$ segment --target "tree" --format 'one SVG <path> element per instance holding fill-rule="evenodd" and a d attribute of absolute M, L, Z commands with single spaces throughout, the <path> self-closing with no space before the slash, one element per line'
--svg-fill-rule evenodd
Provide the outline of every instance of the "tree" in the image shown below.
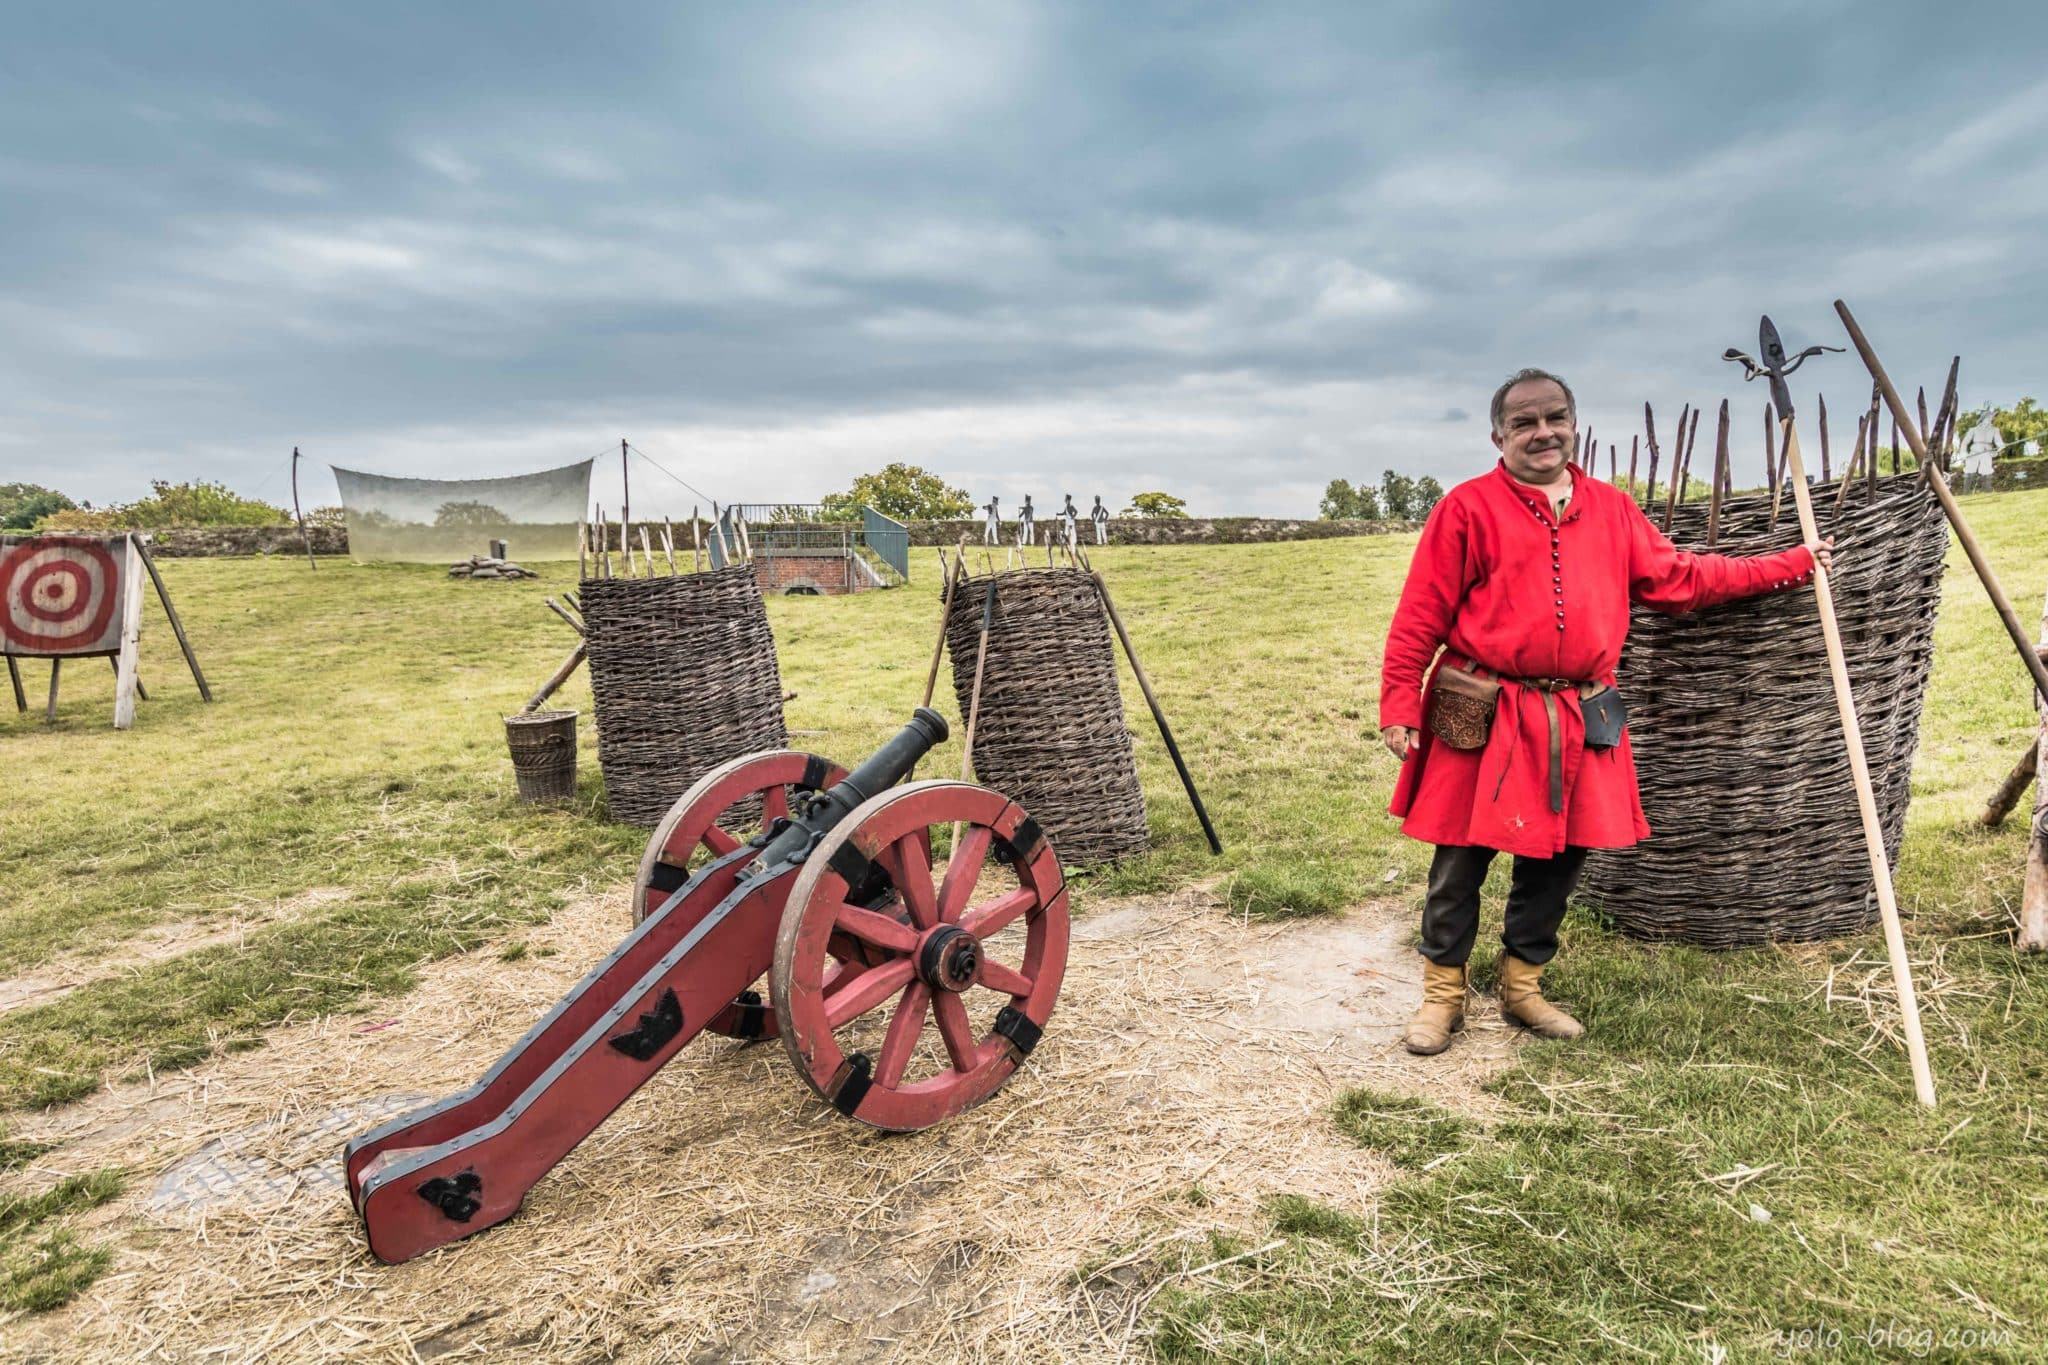
<path fill-rule="evenodd" d="M 474 501 L 451 501 L 442 504 L 436 511 L 434 525 L 438 527 L 475 527 L 508 526 L 513 524 L 512 517 L 491 505 Z"/>
<path fill-rule="evenodd" d="M 238 495 L 224 485 L 207 481 L 173 484 L 163 480 L 153 480 L 151 496 L 130 504 L 113 504 L 101 509 L 84 508 L 54 512 L 40 519 L 40 529 L 84 531 L 109 531 L 179 527 L 290 525 L 291 518 L 282 508 Z"/>
<path fill-rule="evenodd" d="M 1413 511 L 1416 519 L 1426 519 L 1434 507 L 1442 499 L 1445 491 L 1437 480 L 1430 476 L 1424 476 L 1416 482 Z"/>
<path fill-rule="evenodd" d="M 1393 470 L 1383 472 L 1381 483 L 1380 502 L 1387 518 L 1399 521 L 1418 520 L 1415 510 L 1417 486 L 1414 480 Z"/>
<path fill-rule="evenodd" d="M 1380 516 L 1378 494 L 1368 486 L 1353 487 L 1348 480 L 1334 479 L 1327 486 L 1320 507 L 1320 516 L 1326 520 L 1378 520 Z"/>
<path fill-rule="evenodd" d="M 1184 500 L 1160 491 L 1147 491 L 1133 496 L 1130 506 L 1123 510 L 1122 516 L 1150 519 L 1188 519 Z"/>
<path fill-rule="evenodd" d="M 970 516 L 976 507 L 967 490 L 948 485 L 941 477 L 915 465 L 895 461 L 879 472 L 857 477 L 848 492 L 829 494 L 822 500 L 828 517 L 839 520 L 857 519 L 862 504 L 901 522 L 946 520 Z"/>
<path fill-rule="evenodd" d="M 31 530 L 44 515 L 74 509 L 77 505 L 62 492 L 29 483 L 0 483 L 0 530 Z"/>

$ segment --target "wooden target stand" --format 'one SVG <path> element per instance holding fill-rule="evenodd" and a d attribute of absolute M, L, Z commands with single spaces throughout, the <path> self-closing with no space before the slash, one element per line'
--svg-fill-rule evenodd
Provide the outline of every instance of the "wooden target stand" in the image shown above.
<path fill-rule="evenodd" d="M 115 730 L 132 727 L 137 697 L 149 699 L 138 670 L 144 573 L 151 580 L 204 702 L 214 700 L 184 628 L 142 534 L 130 533 L 115 537 L 57 534 L 0 538 L 0 655 L 4 653 L 18 713 L 29 710 L 19 665 L 20 658 L 49 658 L 52 667 L 44 721 L 55 722 L 62 663 L 69 659 L 107 657 L 116 672 Z"/>

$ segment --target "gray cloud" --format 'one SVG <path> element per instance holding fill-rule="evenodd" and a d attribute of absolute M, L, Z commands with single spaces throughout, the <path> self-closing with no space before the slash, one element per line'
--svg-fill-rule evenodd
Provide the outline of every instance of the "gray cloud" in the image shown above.
<path fill-rule="evenodd" d="M 29 11 L 0 60 L 0 379 L 10 397 L 0 471 L 99 500 L 137 495 L 151 477 L 211 477 L 275 496 L 288 450 L 393 472 L 471 476 L 577 459 L 625 433 L 691 482 L 735 501 L 814 497 L 882 459 L 918 458 L 983 496 L 1174 489 L 1202 510 L 1305 511 L 1329 477 L 1372 478 L 1388 464 L 1453 480 L 1485 468 L 1493 452 L 1463 416 L 1523 363 L 1567 373 L 1602 444 L 1639 425 L 1641 401 L 1763 403 L 1715 358 L 1771 310 L 1793 342 L 1835 339 L 1829 300 L 1848 296 L 1902 381 L 1934 383 L 1960 350 L 1968 402 L 2026 391 L 2048 314 L 2034 261 L 2048 209 L 2048 105 L 2032 67 L 2047 23 L 2030 7 L 1972 18 L 1998 42 L 1958 42 L 1949 17 L 1920 8 L 1398 6 L 1271 10 L 891 3 L 845 6 L 496 8 L 489 23 L 390 4 L 315 11 L 199 7 Z M 1851 359 L 1815 375 L 1847 412 L 1868 394 Z"/>

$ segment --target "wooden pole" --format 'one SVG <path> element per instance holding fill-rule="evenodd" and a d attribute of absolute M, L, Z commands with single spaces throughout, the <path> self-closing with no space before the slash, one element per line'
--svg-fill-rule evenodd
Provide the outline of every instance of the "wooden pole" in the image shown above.
<path fill-rule="evenodd" d="M 701 519 L 698 506 L 693 505 L 691 523 L 693 555 L 693 572 L 701 572 L 703 567 L 703 551 L 701 535 Z"/>
<path fill-rule="evenodd" d="M 18 712 L 26 713 L 27 707 L 25 693 L 17 660 L 9 654 L 6 659 L 9 676 Z"/>
<path fill-rule="evenodd" d="M 579 581 L 588 579 L 589 526 L 587 521 L 579 520 L 578 527 Z"/>
<path fill-rule="evenodd" d="M 1719 409 L 1713 483 L 1711 491 L 1706 546 L 1711 549 L 1717 540 L 1724 483 L 1729 459 L 1729 432 L 1730 416 L 1728 400 L 1723 399 Z"/>
<path fill-rule="evenodd" d="M 1959 355 L 1952 358 L 1936 418 L 1936 430 L 1930 438 L 1931 446 L 1941 458 L 1946 470 L 1957 415 L 1957 387 L 1960 359 Z"/>
<path fill-rule="evenodd" d="M 730 566 L 733 562 L 731 550 L 724 533 L 723 521 L 718 504 L 714 500 L 713 505 L 712 529 L 719 553 L 718 557 L 724 561 L 724 566 Z"/>
<path fill-rule="evenodd" d="M 1899 421 L 1901 433 L 1917 458 L 1951 525 L 2041 695 L 2048 698 L 2048 668 L 2015 611 L 1935 463 L 1920 432 L 1905 415 L 1904 404 L 1845 303 L 1838 299 L 1834 305 L 1890 410 Z"/>
<path fill-rule="evenodd" d="M 142 701 L 149 701 L 149 696 L 138 671 L 134 677 L 133 682 L 137 698 Z M 119 655 L 107 655 L 111 667 L 115 670 L 118 688 L 120 668 Z"/>
<path fill-rule="evenodd" d="M 307 555 L 310 569 L 316 570 L 317 566 L 300 506 L 297 475 L 299 462 L 301 458 L 299 448 L 295 446 L 292 453 L 291 480 L 295 515 Z"/>
<path fill-rule="evenodd" d="M 665 553 L 671 576 L 677 576 L 678 570 L 675 556 L 672 526 L 669 518 L 665 516 L 662 535 Z"/>
<path fill-rule="evenodd" d="M 2038 736 L 2021 758 L 2009 772 L 1988 800 L 1985 809 L 1979 816 L 1979 823 L 1987 828 L 1999 827 L 2017 804 L 2022 793 L 2036 782 L 2038 764 L 2041 746 Z"/>
<path fill-rule="evenodd" d="M 546 606 L 563 620 L 581 637 L 585 635 L 584 627 L 566 610 L 552 598 L 545 599 Z"/>
<path fill-rule="evenodd" d="M 650 577 L 654 576 L 655 561 L 653 557 L 646 524 L 642 523 L 639 529 L 639 536 L 646 566 L 646 576 Z"/>
<path fill-rule="evenodd" d="M 630 488 L 629 477 L 628 444 L 626 438 L 620 438 L 620 444 L 622 475 L 622 547 L 627 553 L 630 577 L 630 546 L 626 539 L 627 533 L 625 529 L 630 527 Z"/>
<path fill-rule="evenodd" d="M 211 703 L 214 699 L 182 622 L 169 596 L 167 589 L 148 549 L 148 537 L 140 535 L 133 537 L 142 564 L 148 574 L 204 702 Z"/>
<path fill-rule="evenodd" d="M 1646 512 L 1654 507 L 1656 479 L 1659 465 L 1660 453 L 1654 426 L 1654 417 L 1650 403 L 1646 401 L 1644 407 L 1649 459 L 1643 501 Z"/>
<path fill-rule="evenodd" d="M 521 709 L 522 713 L 529 713 L 535 710 L 569 679 L 586 658 L 587 644 L 580 640 L 558 669 L 524 705 Z"/>
<path fill-rule="evenodd" d="M 1132 645 L 1129 635 L 1100 573 L 1091 571 L 1091 576 L 1107 617 L 1122 645 L 1135 677 L 1213 853 L 1221 855 L 1222 846 L 1171 731 L 1168 722 Z"/>
<path fill-rule="evenodd" d="M 2034 747 L 2035 763 L 2034 774 L 2035 791 L 2022 896 L 2020 927 L 2015 946 L 2022 951 L 2040 951 L 2048 948 L 2048 762 L 2043 756 L 2048 753 L 2048 700 L 2037 698 L 2039 704 L 2037 733 Z M 2044 603 L 2040 644 L 2036 654 L 2048 649 L 2048 603 Z"/>
<path fill-rule="evenodd" d="M 974 675 L 971 686 L 968 715 L 964 741 L 961 775 L 962 782 L 971 780 L 973 748 L 989 638 L 992 626 L 997 580 L 992 574 L 986 587 Z M 957 819 L 952 826 L 949 848 L 958 848 L 960 823 Z"/>
<path fill-rule="evenodd" d="M 52 658 L 49 691 L 46 709 L 46 724 L 54 724 L 59 691 L 59 676 L 62 658 Z"/>
<path fill-rule="evenodd" d="M 958 574 L 959 565 L 949 565 L 944 549 L 939 549 L 945 583 L 942 593 L 942 602 L 939 626 L 922 701 L 922 706 L 929 707 L 935 691 L 937 673 L 943 656 L 947 626 Z"/>
<path fill-rule="evenodd" d="M 1817 418 L 1821 444 L 1823 464 L 1827 465 L 1830 450 L 1829 429 L 1824 396 L 1817 396 Z M 1769 417 L 1767 411 L 1767 429 L 1769 424 Z M 1859 428 L 1859 442 L 1861 437 Z"/>
<path fill-rule="evenodd" d="M 1777 454 L 1775 447 L 1776 423 L 1774 405 L 1767 400 L 1765 411 L 1765 446 L 1767 463 L 1772 463 L 1777 472 L 1773 490 L 1772 507 L 1768 528 L 1774 530 L 1781 508 L 1783 489 L 1789 475 L 1784 462 Z"/>
<path fill-rule="evenodd" d="M 113 726 L 117 731 L 132 728 L 135 706 L 135 687 L 138 669 L 143 579 L 137 536 L 132 533 L 125 538 L 126 550 L 122 575 L 121 640 L 116 670 L 117 684 Z"/>
<path fill-rule="evenodd" d="M 1834 504 L 1837 517 L 1846 499 L 1846 494 L 1865 459 L 1863 424 L 1867 419 L 1859 417 L 1858 441 L 1854 449 L 1850 464 L 1840 483 Z"/>
<path fill-rule="evenodd" d="M 1632 436 L 1631 457 L 1628 480 L 1628 493 L 1632 500 L 1635 495 L 1636 489 L 1640 435 Z"/>
<path fill-rule="evenodd" d="M 1813 580 L 1826 652 L 1875 890 L 1901 1012 L 1916 1096 L 1921 1104 L 1932 1108 L 1936 1101 L 1912 977 L 1896 901 L 1880 817 L 1878 813 L 1835 612 L 1828 571 L 1816 564 Z M 1803 537 L 1809 545 L 1820 541 L 1802 465 L 1794 422 L 1789 412 L 1782 422 L 1783 447 Z"/>
<path fill-rule="evenodd" d="M 1686 431 L 1690 408 L 1689 402 L 1683 406 L 1678 421 L 1670 470 L 1671 478 L 1666 500 L 1667 504 L 1662 524 L 1663 528 L 1668 531 L 1684 479 L 1683 465 L 1686 448 Z"/>

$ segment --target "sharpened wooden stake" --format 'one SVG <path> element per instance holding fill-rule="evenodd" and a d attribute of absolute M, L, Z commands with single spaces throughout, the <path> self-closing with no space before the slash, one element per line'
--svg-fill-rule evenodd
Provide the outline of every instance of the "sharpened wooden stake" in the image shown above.
<path fill-rule="evenodd" d="M 991 574 L 986 588 L 975 668 L 971 689 L 960 776 L 963 782 L 971 780 L 973 750 L 981 692 L 996 595 L 996 578 Z M 958 847 L 961 822 L 957 820 L 952 824 L 949 849 Z"/>
<path fill-rule="evenodd" d="M 1706 547 L 1712 549 L 1718 537 L 1723 492 L 1730 457 L 1729 444 L 1729 428 L 1730 416 L 1728 400 L 1723 399 L 1718 414 L 1715 459 L 1710 497 Z"/>
<path fill-rule="evenodd" d="M 581 637 L 585 636 L 585 631 L 582 625 L 566 610 L 552 598 L 546 598 L 545 605 L 564 621 Z"/>
<path fill-rule="evenodd" d="M 1890 868 L 1835 612 L 1828 571 L 1815 563 L 1813 582 L 1832 684 L 1855 789 L 1858 808 L 1904 1028 L 1916 1097 L 1923 1106 L 1934 1107 L 1936 1099 L 1907 951 L 1895 897 Z M 1820 541 L 1802 463 L 1793 418 L 1789 412 L 1782 420 L 1783 449 L 1803 538 L 1811 545 Z"/>
<path fill-rule="evenodd" d="M 1195 812 L 1212 852 L 1221 855 L 1222 846 L 1171 731 L 1167 720 L 1133 647 L 1127 631 L 1100 573 L 1091 571 L 1091 577 L 1107 617 L 1123 647 L 1124 652 Z"/>
<path fill-rule="evenodd" d="M 639 537 L 646 566 L 646 576 L 650 577 L 654 576 L 655 562 L 650 543 L 646 524 L 642 523 L 638 529 Z"/>
<path fill-rule="evenodd" d="M 664 517 L 662 537 L 666 559 L 670 570 L 670 576 L 677 576 L 678 572 L 675 554 L 672 525 L 668 517 Z"/>
<path fill-rule="evenodd" d="M 573 675 L 576 670 L 585 660 L 587 653 L 587 643 L 580 641 L 563 663 L 534 696 L 529 699 L 521 709 L 522 714 L 533 712 Z"/>
<path fill-rule="evenodd" d="M 2016 806 L 2023 792 L 2035 784 L 2041 746 L 2038 735 L 2017 764 L 2013 767 L 1987 802 L 1985 810 L 1979 815 L 1979 823 L 1987 828 L 1998 828 Z"/>
<path fill-rule="evenodd" d="M 579 520 L 578 527 L 579 581 L 587 580 L 589 576 L 588 568 L 589 528 L 587 521 Z"/>
<path fill-rule="evenodd" d="M 123 622 L 116 671 L 117 682 L 113 729 L 120 730 L 131 728 L 134 720 L 135 690 L 138 673 L 143 576 L 137 535 L 131 533 L 125 538 L 126 550 L 123 570 L 121 614 Z"/>
<path fill-rule="evenodd" d="M 2034 797 L 2022 894 L 2020 926 L 2015 945 L 2020 951 L 2037 951 L 2048 947 L 2048 759 L 2048 700 L 2036 698 L 2039 709 L 2035 744 Z M 2048 604 L 2043 605 L 2040 648 L 2048 650 Z"/>
<path fill-rule="evenodd" d="M 942 604 L 938 633 L 923 695 L 922 706 L 929 707 L 935 692 L 937 675 L 943 654 L 951 604 L 962 565 L 949 565 L 942 547 L 939 551 L 945 583 L 942 592 Z M 961 558 L 964 564 L 966 538 L 963 534 Z"/>

